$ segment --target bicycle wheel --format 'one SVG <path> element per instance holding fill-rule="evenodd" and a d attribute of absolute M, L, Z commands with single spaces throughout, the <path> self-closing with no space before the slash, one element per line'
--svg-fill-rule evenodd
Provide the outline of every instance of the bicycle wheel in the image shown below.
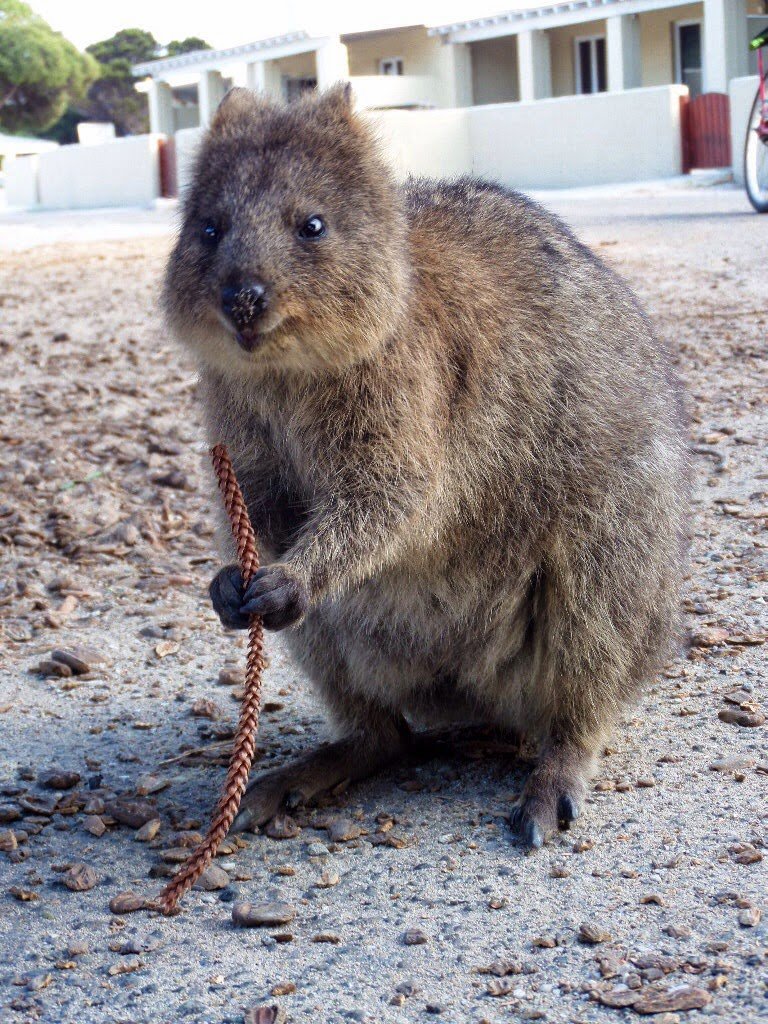
<path fill-rule="evenodd" d="M 750 201 L 755 210 L 760 213 L 768 213 L 768 142 L 761 139 L 757 131 L 761 116 L 761 105 L 759 91 L 755 98 L 750 116 L 744 148 L 744 175 L 746 190 Z"/>

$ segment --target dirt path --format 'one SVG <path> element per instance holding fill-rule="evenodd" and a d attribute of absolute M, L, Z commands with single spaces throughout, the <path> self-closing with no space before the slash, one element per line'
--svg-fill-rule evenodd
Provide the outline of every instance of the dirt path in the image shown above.
<path fill-rule="evenodd" d="M 217 682 L 222 667 L 241 664 L 243 638 L 223 635 L 206 603 L 205 587 L 217 564 L 210 529 L 213 489 L 202 454 L 192 371 L 167 344 L 152 311 L 167 238 L 65 244 L 4 255 L 0 339 L 0 434 L 4 450 L 0 507 L 0 1020 L 51 1022 L 240 1022 L 248 1010 L 277 1004 L 293 1022 L 377 1022 L 630 1021 L 657 1008 L 656 1023 L 768 1020 L 765 919 L 768 725 L 751 727 L 722 720 L 758 721 L 768 708 L 765 652 L 768 494 L 765 351 L 768 219 L 751 216 L 738 192 L 716 192 L 557 203 L 582 236 L 631 281 L 678 355 L 691 395 L 697 478 L 692 573 L 685 599 L 695 647 L 659 679 L 603 757 L 582 821 L 538 854 L 525 857 L 510 841 L 506 818 L 524 772 L 503 753 L 469 743 L 456 757 L 393 771 L 283 825 L 292 838 L 251 837 L 219 859 L 221 889 L 191 893 L 177 919 L 109 913 L 108 900 L 126 888 L 153 895 L 183 844 L 193 841 L 216 800 L 237 708 L 237 686 Z M 272 636 L 261 738 L 262 764 L 277 761 L 325 736 L 323 713 Z M 286 901 L 296 916 L 283 926 L 245 930 L 230 923 L 234 899 Z M 89 672 L 69 675 L 49 662 L 52 649 L 84 647 Z M 132 817 L 160 819 L 140 832 L 114 820 Z"/>

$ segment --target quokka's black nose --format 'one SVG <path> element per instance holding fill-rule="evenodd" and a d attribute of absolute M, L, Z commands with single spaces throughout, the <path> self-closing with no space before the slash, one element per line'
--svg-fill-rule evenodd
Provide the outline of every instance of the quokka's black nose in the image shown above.
<path fill-rule="evenodd" d="M 267 305 L 267 290 L 265 285 L 260 282 L 252 282 L 247 285 L 227 285 L 221 289 L 221 307 L 224 314 L 239 328 L 246 327 L 263 314 Z"/>

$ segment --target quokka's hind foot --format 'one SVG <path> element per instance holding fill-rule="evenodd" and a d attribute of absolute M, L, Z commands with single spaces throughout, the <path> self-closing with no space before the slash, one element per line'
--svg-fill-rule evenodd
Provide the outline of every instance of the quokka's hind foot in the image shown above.
<path fill-rule="evenodd" d="M 566 829 L 579 816 L 586 789 L 592 757 L 590 753 L 571 744 L 553 744 L 545 747 L 536 766 L 527 779 L 520 801 L 511 814 L 510 823 L 521 844 L 530 849 L 538 849 L 559 829 Z"/>

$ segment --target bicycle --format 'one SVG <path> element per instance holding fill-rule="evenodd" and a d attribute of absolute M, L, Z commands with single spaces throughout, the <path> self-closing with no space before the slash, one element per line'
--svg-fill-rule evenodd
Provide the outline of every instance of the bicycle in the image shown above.
<path fill-rule="evenodd" d="M 768 72 L 764 71 L 763 48 L 768 47 L 768 26 L 750 41 L 750 49 L 757 51 L 759 83 L 749 120 L 744 150 L 744 179 L 748 197 L 755 210 L 760 213 L 768 213 L 768 93 L 767 86 Z"/>

